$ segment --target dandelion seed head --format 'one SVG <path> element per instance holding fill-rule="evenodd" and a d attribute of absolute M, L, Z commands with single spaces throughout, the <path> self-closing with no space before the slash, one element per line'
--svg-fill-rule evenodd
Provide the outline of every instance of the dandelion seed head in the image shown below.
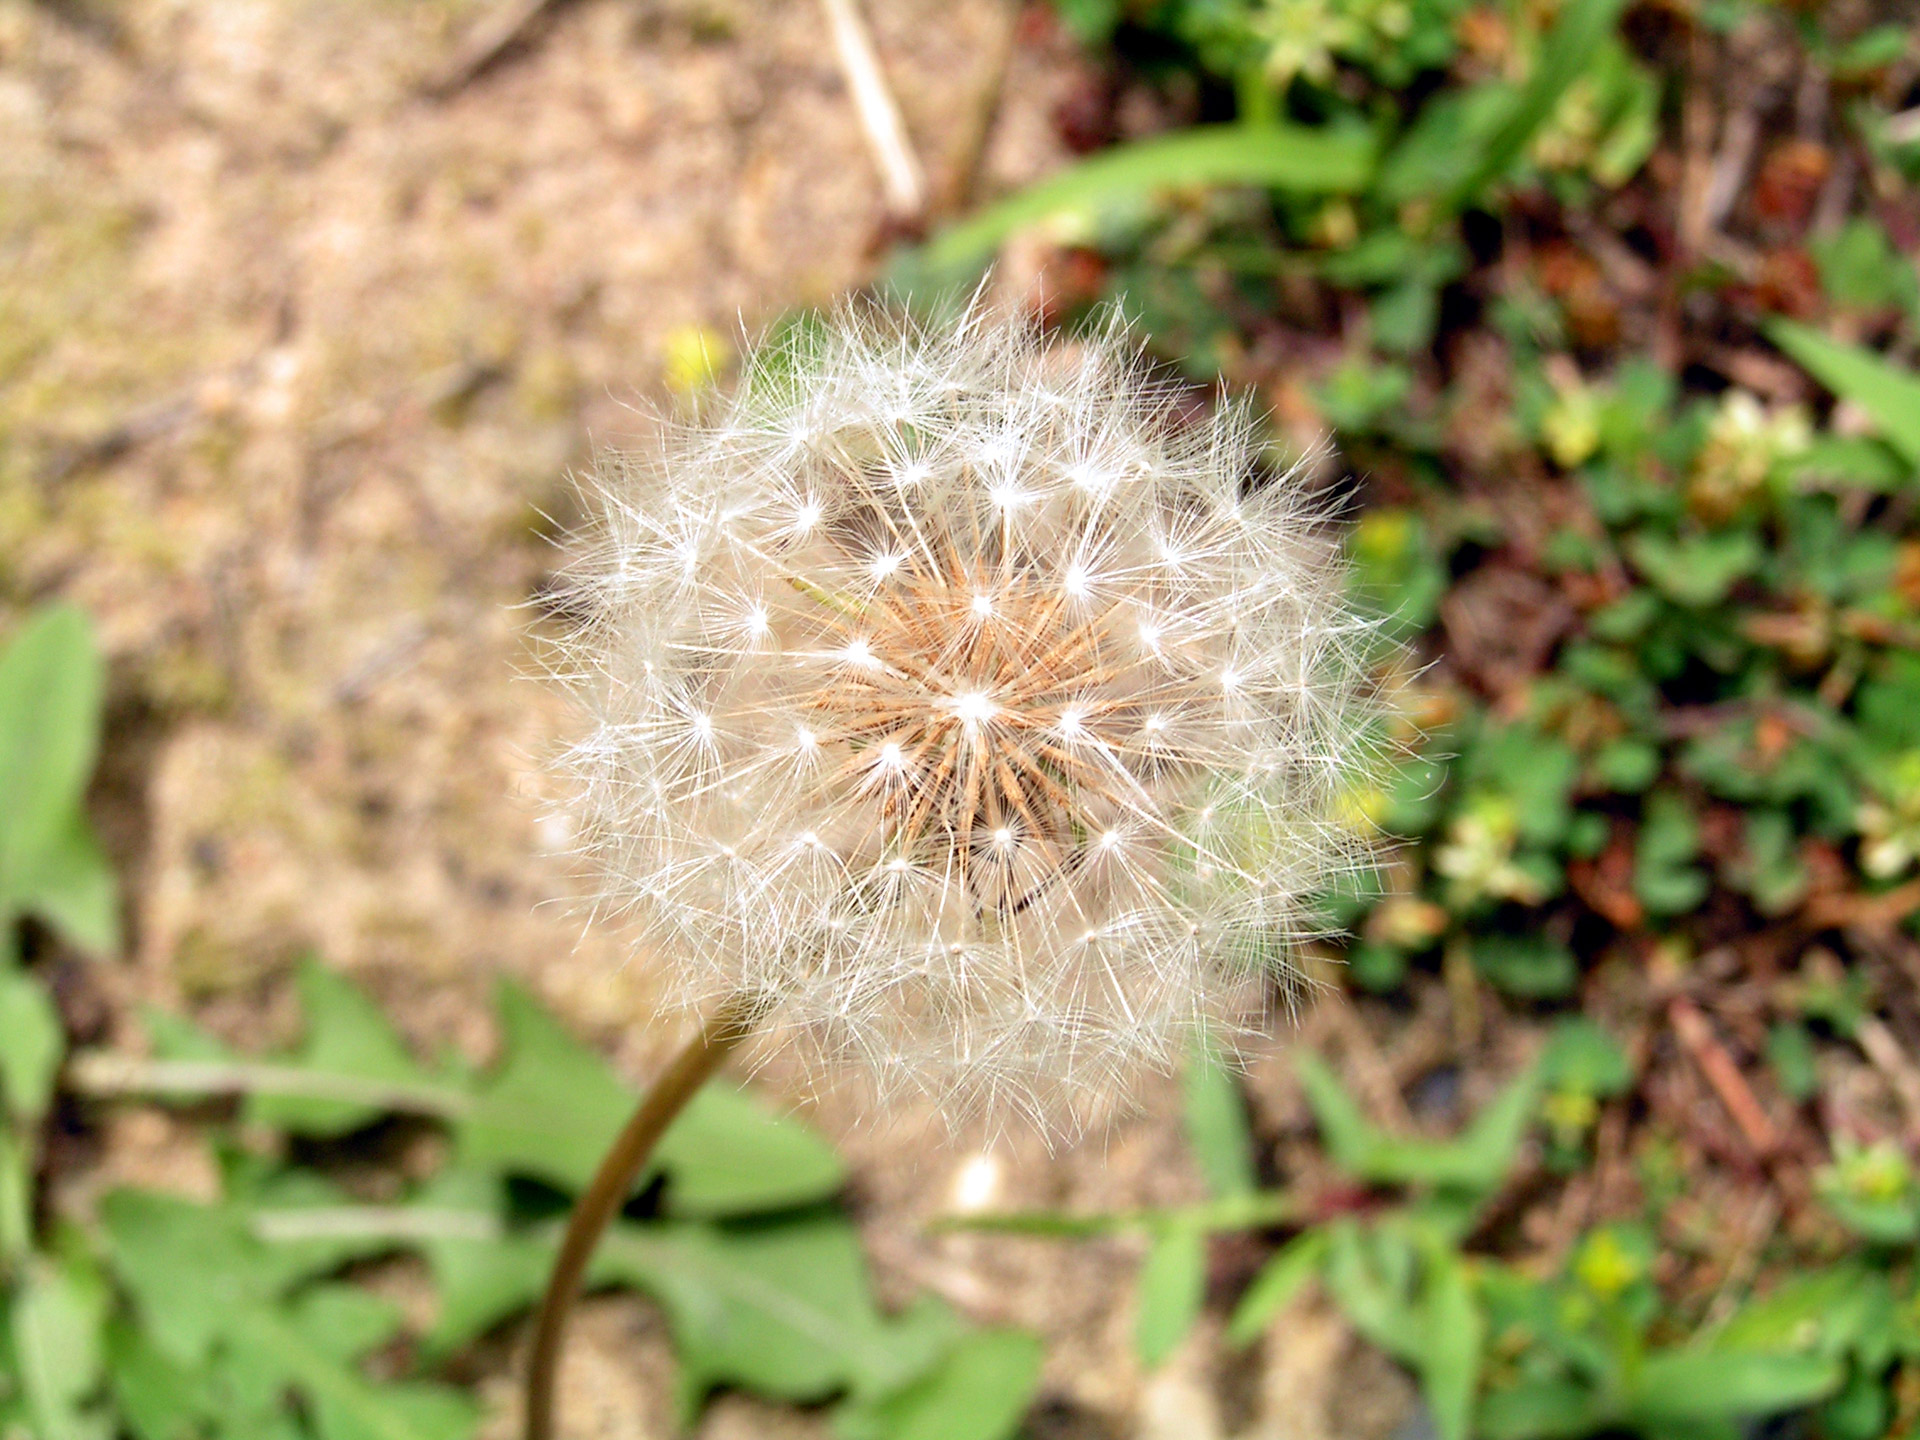
<path fill-rule="evenodd" d="M 1177 1065 L 1195 1031 L 1227 1033 L 1291 976 L 1288 955 L 1322 927 L 1316 901 L 1335 877 L 1367 863 L 1370 845 L 1350 798 L 1373 756 L 1368 629 L 1346 609 L 1342 565 L 1324 514 L 1293 475 L 1258 478 L 1252 419 L 1230 402 L 1196 420 L 1116 326 L 1081 343 L 1050 344 L 1025 324 L 975 310 L 946 330 L 851 310 L 750 357 L 737 392 L 647 456 L 612 456 L 597 475 L 598 528 L 571 576 L 581 620 L 561 658 L 589 723 L 565 759 L 578 788 L 578 845 L 599 872 L 603 906 L 639 917 L 674 998 L 696 1008 L 746 994 L 822 1062 L 856 1062 L 881 1085 L 933 1097 L 947 1114 L 1025 1115 L 1057 1134 L 1122 1098 L 1132 1076 Z"/>

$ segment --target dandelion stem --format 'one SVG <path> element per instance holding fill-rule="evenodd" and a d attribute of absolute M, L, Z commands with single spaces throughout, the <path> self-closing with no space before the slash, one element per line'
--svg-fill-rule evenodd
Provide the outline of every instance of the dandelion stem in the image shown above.
<path fill-rule="evenodd" d="M 586 1267 L 602 1233 L 624 1203 L 635 1180 L 672 1121 L 752 1029 L 758 1010 L 745 999 L 724 1004 L 709 1018 L 644 1095 L 634 1113 L 607 1152 L 593 1178 L 572 1212 L 537 1318 L 526 1381 L 525 1440 L 552 1440 L 555 1422 L 555 1387 L 565 1324 L 579 1292 Z"/>

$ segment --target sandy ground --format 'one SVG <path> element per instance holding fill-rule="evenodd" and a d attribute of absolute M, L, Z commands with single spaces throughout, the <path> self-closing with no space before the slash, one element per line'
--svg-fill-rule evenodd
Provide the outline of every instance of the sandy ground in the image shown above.
<path fill-rule="evenodd" d="M 599 446 L 642 443 L 699 326 L 727 335 L 860 284 L 873 270 L 882 193 L 813 3 L 736 0 L 583 0 L 559 6 L 506 61 L 444 99 L 427 91 L 486 9 L 480 0 L 0 0 L 0 610 L 63 594 L 97 616 L 115 676 L 100 818 L 128 883 L 130 942 L 123 961 L 87 972 L 89 1040 L 131 1042 L 135 1001 L 185 1007 L 249 1046 L 290 1027 L 290 966 L 309 950 L 375 989 L 416 1044 L 489 1054 L 491 982 L 513 974 L 638 1076 L 671 1038 L 647 1022 L 647 975 L 617 931 L 583 930 L 539 758 L 567 728 L 565 709 L 535 680 L 541 588 L 574 505 L 568 478 Z M 855 1160 L 857 1200 L 886 1295 L 933 1287 L 980 1319 L 1036 1326 L 1051 1357 L 1033 1439 L 1385 1436 L 1408 1409 L 1398 1373 L 1352 1356 L 1351 1336 L 1323 1310 L 1304 1308 L 1252 1359 L 1231 1360 L 1204 1334 L 1157 1377 L 1130 1362 L 1129 1250 L 923 1235 L 968 1157 L 906 1118 L 880 1130 L 830 1102 L 819 1116 Z M 883 58 L 936 186 L 948 175 L 994 82 L 998 0 L 893 0 L 870 6 Z M 999 1204 L 1136 1205 L 1197 1194 L 1165 1093 L 1099 1150 L 1058 1156 L 1018 1143 L 999 1156 Z M 658 1317 L 635 1301 L 591 1306 L 567 1368 L 569 1436 L 660 1436 L 669 1358 Z M 1061 162 L 1048 111 L 1071 74 L 1065 47 L 1029 26 L 1008 70 L 980 188 L 1002 191 Z M 207 1179 L 168 1122 L 149 1112 L 115 1122 L 85 1192 L 109 1177 L 197 1188 Z M 717 1404 L 700 1431 L 710 1438 L 824 1434 L 820 1422 L 732 1399 Z M 503 1422 L 510 1379 L 483 1383 Z"/>

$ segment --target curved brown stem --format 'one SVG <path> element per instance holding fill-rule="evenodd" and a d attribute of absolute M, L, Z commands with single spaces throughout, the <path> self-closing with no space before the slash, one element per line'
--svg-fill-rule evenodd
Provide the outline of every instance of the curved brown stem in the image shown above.
<path fill-rule="evenodd" d="M 671 1122 L 753 1028 L 756 1009 L 744 1000 L 723 1005 L 702 1027 L 651 1086 L 609 1151 L 573 1210 L 538 1315 L 526 1376 L 524 1440 L 552 1440 L 555 1422 L 555 1385 L 565 1326 L 598 1239 L 631 1192 L 632 1185 Z"/>

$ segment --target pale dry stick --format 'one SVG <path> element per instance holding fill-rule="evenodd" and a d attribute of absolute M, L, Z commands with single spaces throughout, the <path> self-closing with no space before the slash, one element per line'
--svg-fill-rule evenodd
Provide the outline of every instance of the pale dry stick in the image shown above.
<path fill-rule="evenodd" d="M 922 169 L 908 138 L 902 117 L 883 73 L 868 30 L 852 0 L 821 0 L 833 37 L 835 51 L 846 80 L 865 137 L 881 176 L 889 213 L 900 221 L 918 220 L 926 208 L 926 185 Z"/>
<path fill-rule="evenodd" d="M 1750 1284 L 1767 1241 L 1773 1236 L 1781 1218 L 1781 1203 L 1772 1188 L 1761 1188 L 1742 1225 L 1722 1279 L 1707 1310 L 1707 1328 L 1716 1328 L 1730 1318 L 1738 1306 L 1739 1296 Z"/>
<path fill-rule="evenodd" d="M 1748 101 L 1732 112 L 1724 123 L 1720 149 L 1714 157 L 1700 205 L 1700 239 L 1704 243 L 1723 223 L 1741 194 L 1761 133 L 1760 115 L 1752 102 Z"/>
<path fill-rule="evenodd" d="M 1707 200 L 1714 170 L 1714 106 L 1702 72 L 1706 69 L 1707 49 L 1705 40 L 1696 33 L 1691 45 L 1690 64 L 1692 83 L 1686 88 L 1682 103 L 1683 160 L 1677 205 L 1679 241 L 1686 252 L 1697 253 L 1704 245 L 1709 228 Z"/>
<path fill-rule="evenodd" d="M 427 94 L 443 100 L 458 91 L 492 66 L 529 31 L 532 26 L 558 0 L 501 0 L 496 6 L 478 22 L 462 41 L 455 54 L 425 87 Z"/>
<path fill-rule="evenodd" d="M 626 1200 L 634 1182 L 673 1120 L 753 1028 L 758 1008 L 743 1000 L 717 1009 L 648 1090 L 572 1211 L 538 1316 L 529 1357 L 525 1397 L 524 1440 L 550 1440 L 555 1432 L 555 1390 L 565 1326 L 598 1240 Z"/>

